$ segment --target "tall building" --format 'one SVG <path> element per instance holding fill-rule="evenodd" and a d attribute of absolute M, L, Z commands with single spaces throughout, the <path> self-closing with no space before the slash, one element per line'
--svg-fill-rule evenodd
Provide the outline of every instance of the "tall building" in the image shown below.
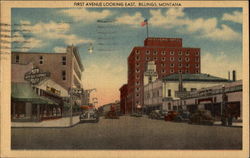
<path fill-rule="evenodd" d="M 12 64 L 27 64 L 31 63 L 36 67 L 38 67 L 41 71 L 50 73 L 50 78 L 63 87 L 67 90 L 70 88 L 75 87 L 82 88 L 82 81 L 81 83 L 82 73 L 84 69 L 84 68 L 81 62 L 80 55 L 79 55 L 77 47 L 73 46 L 68 46 L 66 50 L 66 53 L 54 53 L 22 52 L 12 52 L 12 61 L 11 59 Z"/>
<path fill-rule="evenodd" d="M 182 47 L 182 38 L 155 38 L 149 37 L 144 40 L 144 46 L 137 46 L 133 48 L 128 58 L 128 84 L 127 89 L 128 93 L 127 98 L 127 109 L 131 109 L 131 111 L 135 110 L 138 105 L 143 106 L 144 91 L 143 89 L 145 82 L 144 80 L 145 76 L 145 72 L 148 66 L 148 62 L 154 61 L 158 78 L 160 79 L 171 74 L 178 73 L 188 73 L 192 74 L 196 73 L 200 73 L 200 48 L 196 48 Z"/>

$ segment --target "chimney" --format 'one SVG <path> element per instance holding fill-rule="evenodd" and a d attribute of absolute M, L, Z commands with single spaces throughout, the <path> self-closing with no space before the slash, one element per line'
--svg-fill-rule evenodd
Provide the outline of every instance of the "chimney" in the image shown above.
<path fill-rule="evenodd" d="M 232 72 L 232 80 L 235 81 L 236 81 L 236 71 L 234 69 Z"/>
<path fill-rule="evenodd" d="M 230 71 L 228 71 L 228 80 L 230 80 Z"/>

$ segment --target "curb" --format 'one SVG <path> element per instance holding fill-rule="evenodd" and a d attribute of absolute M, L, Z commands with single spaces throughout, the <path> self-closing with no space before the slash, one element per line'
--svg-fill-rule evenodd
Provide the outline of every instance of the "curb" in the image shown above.
<path fill-rule="evenodd" d="M 44 126 L 45 127 L 41 126 L 28 126 L 14 127 L 10 127 L 13 128 L 70 128 L 75 126 L 79 124 L 81 122 L 78 122 L 72 125 L 64 126 L 46 126 L 48 127 Z"/>

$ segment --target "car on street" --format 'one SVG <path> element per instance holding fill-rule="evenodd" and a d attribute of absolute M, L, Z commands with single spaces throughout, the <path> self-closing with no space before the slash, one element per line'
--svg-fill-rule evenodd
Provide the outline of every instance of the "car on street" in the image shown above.
<path fill-rule="evenodd" d="M 96 109 L 87 109 L 89 110 L 85 110 L 80 114 L 79 118 L 81 123 L 86 122 L 92 122 L 96 123 L 99 122 L 99 115 Z"/>
<path fill-rule="evenodd" d="M 149 118 L 152 119 L 164 119 L 167 112 L 162 110 L 154 110 L 149 114 Z"/>
<path fill-rule="evenodd" d="M 175 118 L 179 113 L 176 111 L 168 111 L 168 112 L 164 118 L 165 121 L 173 121 Z"/>
<path fill-rule="evenodd" d="M 189 111 L 185 111 L 181 110 L 183 111 L 178 111 L 177 115 L 174 117 L 173 121 L 178 122 L 188 122 L 190 118 L 190 112 Z"/>
<path fill-rule="evenodd" d="M 206 110 L 197 110 L 196 112 L 191 115 L 189 120 L 188 123 L 193 124 L 198 124 L 209 125 L 213 125 L 214 123 L 214 118 L 212 116 L 210 111 Z"/>

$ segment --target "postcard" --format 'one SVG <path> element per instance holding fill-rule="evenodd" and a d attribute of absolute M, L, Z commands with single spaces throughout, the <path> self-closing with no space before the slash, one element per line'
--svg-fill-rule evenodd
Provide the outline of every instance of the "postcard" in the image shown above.
<path fill-rule="evenodd" d="M 135 158 L 140 157 L 207 157 L 244 158 L 249 157 L 249 44 L 248 32 L 249 24 L 248 18 L 249 14 L 248 1 L 111 1 L 19 1 L 1 0 L 1 9 L 0 85 L 1 133 L 1 157 L 112 157 L 116 158 L 129 157 Z"/>

